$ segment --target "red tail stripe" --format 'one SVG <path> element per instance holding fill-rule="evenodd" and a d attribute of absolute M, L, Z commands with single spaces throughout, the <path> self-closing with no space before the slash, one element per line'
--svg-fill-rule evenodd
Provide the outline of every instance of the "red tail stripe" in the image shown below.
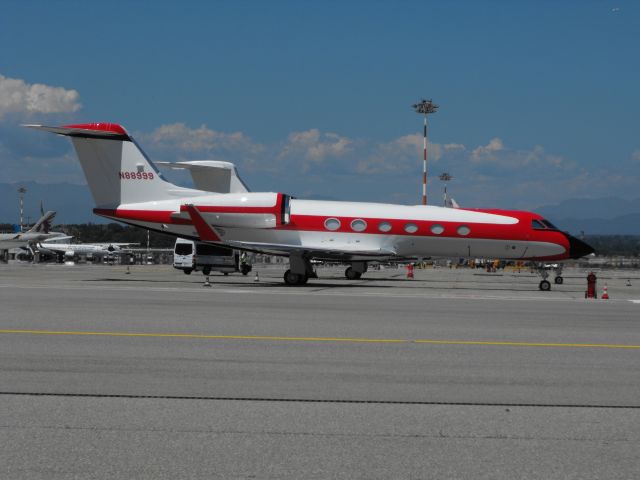
<path fill-rule="evenodd" d="M 89 130 L 100 131 L 104 131 L 111 132 L 123 135 L 128 135 L 124 128 L 120 124 L 100 122 L 102 123 L 91 123 L 79 124 L 67 125 L 62 128 L 69 128 Z"/>

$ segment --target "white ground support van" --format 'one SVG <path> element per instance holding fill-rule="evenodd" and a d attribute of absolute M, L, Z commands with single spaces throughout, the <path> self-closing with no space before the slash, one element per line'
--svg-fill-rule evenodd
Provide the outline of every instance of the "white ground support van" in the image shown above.
<path fill-rule="evenodd" d="M 174 249 L 174 260 L 173 264 L 174 268 L 182 270 L 185 274 L 189 274 L 194 271 L 202 271 L 204 275 L 209 275 L 213 271 L 217 271 L 226 274 L 239 271 L 246 275 L 251 271 L 251 265 L 244 263 L 240 264 L 240 253 L 232 249 L 177 237 Z"/>

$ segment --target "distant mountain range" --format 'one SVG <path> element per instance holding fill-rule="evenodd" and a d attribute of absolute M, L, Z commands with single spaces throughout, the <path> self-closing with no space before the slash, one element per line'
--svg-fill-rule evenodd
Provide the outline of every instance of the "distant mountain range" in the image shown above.
<path fill-rule="evenodd" d="M 540 207 L 533 210 L 545 217 L 560 228 L 575 234 L 583 233 L 593 235 L 640 235 L 640 197 L 633 200 L 626 200 L 616 197 L 607 197 L 596 199 L 572 199 L 566 200 L 557 205 Z"/>
<path fill-rule="evenodd" d="M 27 189 L 24 198 L 25 223 L 34 222 L 40 217 L 40 203 L 42 200 L 44 209 L 58 212 L 53 224 L 98 223 L 109 223 L 106 219 L 97 216 L 92 213 L 94 205 L 88 186 L 65 183 L 57 184 L 40 184 L 33 182 L 23 182 L 19 184 L 12 184 L 0 183 L 0 223 L 6 223 L 15 224 L 19 223 L 19 203 L 17 190 L 21 185 Z"/>
<path fill-rule="evenodd" d="M 542 215 L 562 229 L 575 234 L 602 235 L 614 234 L 623 235 L 640 235 L 640 198 L 627 200 L 616 197 L 594 199 L 568 199 L 556 205 L 542 206 L 531 209 Z M 27 190 L 25 197 L 25 223 L 28 218 L 32 223 L 39 217 L 40 201 L 44 202 L 44 209 L 58 211 L 55 224 L 89 223 L 109 223 L 106 219 L 92 214 L 94 204 L 87 185 L 64 184 L 39 184 L 32 181 L 18 184 L 0 184 L 0 223 L 19 223 L 18 186 L 24 186 Z M 317 199 L 323 198 L 317 195 Z"/>

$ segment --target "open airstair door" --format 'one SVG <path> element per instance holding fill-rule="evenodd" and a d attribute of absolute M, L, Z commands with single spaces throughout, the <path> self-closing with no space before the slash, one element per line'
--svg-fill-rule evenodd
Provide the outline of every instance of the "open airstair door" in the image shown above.
<path fill-rule="evenodd" d="M 217 193 L 242 193 L 250 191 L 239 176 L 234 164 L 229 162 L 210 160 L 201 160 L 199 161 L 169 162 L 155 162 L 157 165 L 177 170 L 189 170 L 194 183 L 194 187 L 200 190 Z"/>

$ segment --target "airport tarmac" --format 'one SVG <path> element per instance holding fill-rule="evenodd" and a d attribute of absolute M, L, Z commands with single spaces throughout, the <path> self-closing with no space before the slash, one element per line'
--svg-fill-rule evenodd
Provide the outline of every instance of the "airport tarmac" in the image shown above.
<path fill-rule="evenodd" d="M 211 275 L 211 287 L 204 287 L 202 274 L 185 275 L 166 266 L 124 266 L 0 265 L 0 436 L 0 478 L 484 478 L 638 478 L 640 468 L 640 272 L 598 271 L 599 296 L 606 281 L 611 300 L 585 300 L 586 270 L 565 269 L 565 283 L 543 293 L 538 290 L 539 277 L 527 272 L 434 269 L 416 270 L 416 279 L 408 280 L 404 269 L 369 271 L 358 282 L 343 279 L 343 268 L 319 268 L 320 278 L 298 288 L 282 284 L 283 267 L 259 266 L 248 277 Z"/>

